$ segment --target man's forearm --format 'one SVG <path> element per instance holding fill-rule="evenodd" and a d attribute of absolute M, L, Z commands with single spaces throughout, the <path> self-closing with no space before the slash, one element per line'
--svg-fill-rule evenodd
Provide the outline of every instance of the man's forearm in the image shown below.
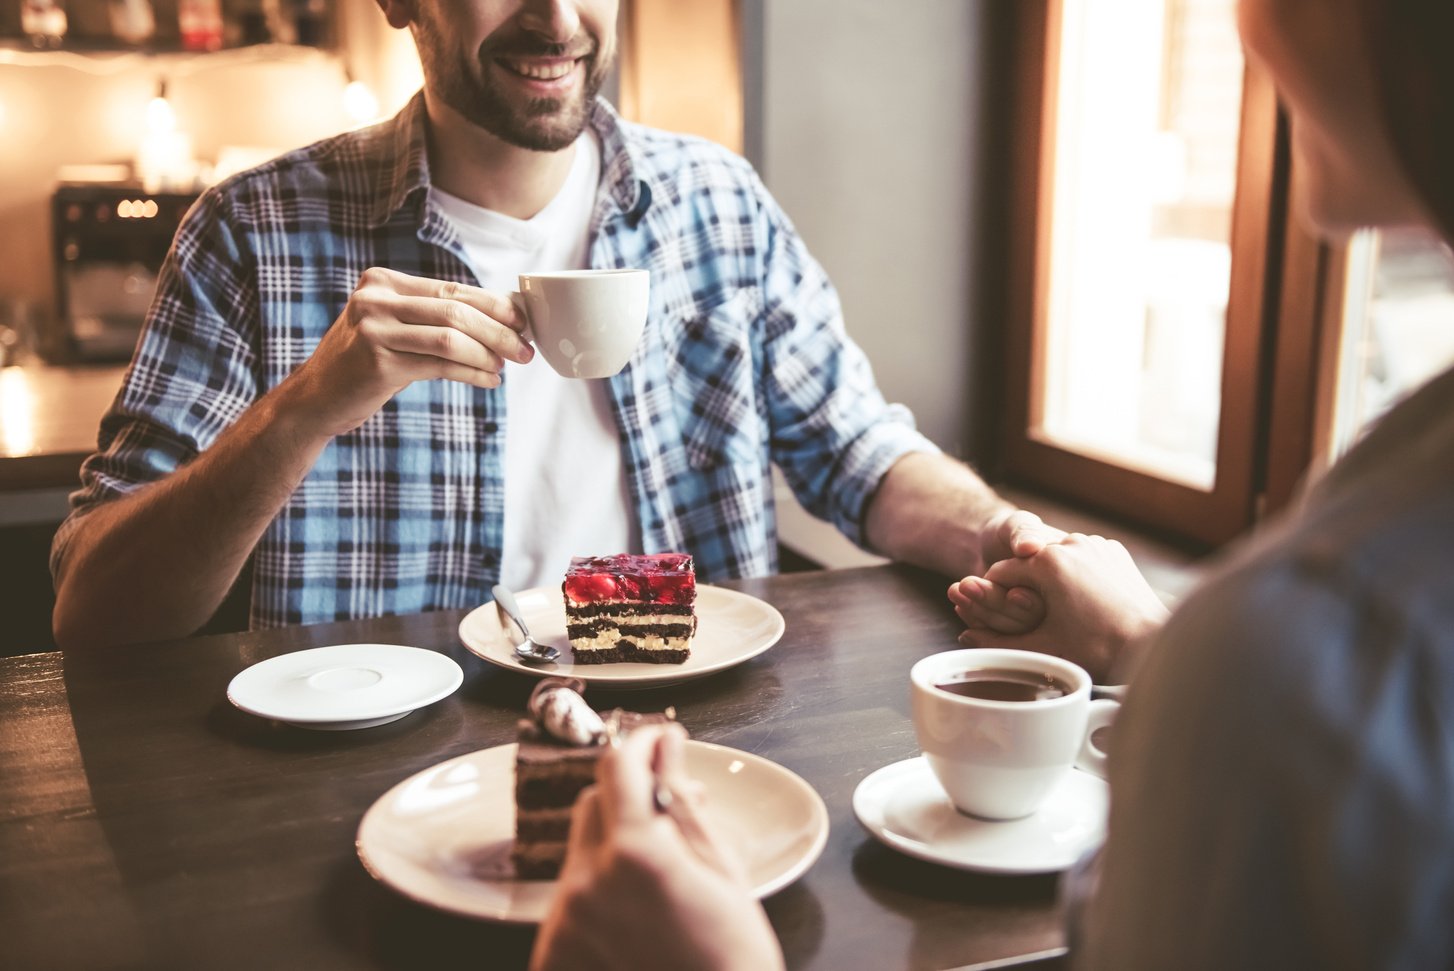
<path fill-rule="evenodd" d="M 1014 509 L 967 466 L 939 453 L 910 453 L 899 460 L 884 476 L 866 512 L 865 532 L 872 547 L 887 557 L 931 569 L 953 578 L 980 573 L 988 562 L 1008 555 L 1008 550 L 984 550 L 982 537 L 989 522 Z"/>
<path fill-rule="evenodd" d="M 205 624 L 223 600 L 260 536 L 299 484 L 329 439 L 286 418 L 286 383 L 254 405 L 204 453 L 168 478 L 96 508 L 79 523 L 58 566 L 54 629 L 57 642 L 63 649 L 114 645 L 189 635 Z"/>

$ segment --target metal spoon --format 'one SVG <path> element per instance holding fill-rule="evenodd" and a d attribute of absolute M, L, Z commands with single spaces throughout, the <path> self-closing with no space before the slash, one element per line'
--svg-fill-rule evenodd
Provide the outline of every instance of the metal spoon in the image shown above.
<path fill-rule="evenodd" d="M 492 588 L 497 610 L 500 614 L 502 627 L 508 631 L 507 621 L 518 629 L 523 638 L 514 648 L 516 656 L 523 661 L 537 663 L 550 663 L 556 661 L 561 654 L 554 646 L 538 644 L 532 640 L 517 603 L 512 592 L 502 584 L 496 584 Z"/>

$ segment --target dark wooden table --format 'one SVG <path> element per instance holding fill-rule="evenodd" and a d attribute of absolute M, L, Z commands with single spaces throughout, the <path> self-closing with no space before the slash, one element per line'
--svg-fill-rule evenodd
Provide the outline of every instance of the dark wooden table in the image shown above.
<path fill-rule="evenodd" d="M 459 645 L 456 628 L 462 611 L 183 640 L 98 653 L 44 653 L 0 660 L 0 964 L 7 968 L 523 968 L 533 932 L 455 917 L 408 901 L 367 876 L 354 851 L 355 831 L 365 810 L 392 785 L 443 759 L 510 741 L 533 679 L 485 664 Z M 773 649 L 738 668 L 677 687 L 614 694 L 592 688 L 593 703 L 657 709 L 672 704 L 694 737 L 757 752 L 797 772 L 818 790 L 829 809 L 831 829 L 824 855 L 801 880 L 766 901 L 791 968 L 853 969 L 948 968 L 1016 958 L 1055 967 L 1062 939 L 1055 876 L 1013 877 L 968 874 L 909 859 L 882 847 L 862 830 L 851 812 L 851 796 L 858 782 L 877 767 L 917 754 L 908 708 L 907 669 L 920 656 L 954 647 L 958 625 L 937 578 L 898 566 L 784 575 L 728 584 L 777 605 L 786 619 L 787 633 Z M 453 696 L 390 725 L 356 732 L 310 732 L 247 716 L 228 705 L 224 690 L 235 673 L 265 657 L 324 644 L 367 641 L 410 644 L 444 652 L 464 666 L 465 683 Z"/>

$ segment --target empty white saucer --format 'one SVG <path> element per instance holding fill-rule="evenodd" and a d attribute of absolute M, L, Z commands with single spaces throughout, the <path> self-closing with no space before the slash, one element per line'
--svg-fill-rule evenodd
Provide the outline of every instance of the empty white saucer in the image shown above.
<path fill-rule="evenodd" d="M 1069 868 L 1084 852 L 1103 841 L 1109 801 L 1106 782 L 1080 770 L 1069 770 L 1038 811 L 1029 817 L 1008 821 L 987 821 L 968 816 L 956 810 L 923 757 L 897 762 L 873 772 L 859 784 L 852 799 L 855 815 L 868 832 L 884 844 L 910 856 L 964 870 L 1005 874 L 1027 874 L 1055 872 Z"/>
<path fill-rule="evenodd" d="M 233 677 L 226 693 L 231 703 L 245 712 L 307 728 L 321 730 L 351 730 L 386 724 L 451 694 L 462 683 L 463 671 L 454 660 L 438 652 L 407 646 L 380 644 L 347 644 L 310 649 L 273 657 L 253 665 Z"/>

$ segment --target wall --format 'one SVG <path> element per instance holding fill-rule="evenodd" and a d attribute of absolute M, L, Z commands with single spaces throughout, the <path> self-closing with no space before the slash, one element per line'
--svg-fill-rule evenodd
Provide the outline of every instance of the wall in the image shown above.
<path fill-rule="evenodd" d="M 630 0 L 620 8 L 620 83 L 615 105 L 624 117 L 667 130 L 692 133 L 716 142 L 737 152 L 742 153 L 743 101 L 735 95 L 743 86 L 737 13 L 740 0 L 692 0 L 689 4 L 676 0 Z"/>
<path fill-rule="evenodd" d="M 341 54 L 299 47 L 266 46 L 228 50 L 210 55 L 40 52 L 0 49 L 0 301 L 22 300 L 48 311 L 53 302 L 49 198 L 62 165 L 125 162 L 134 157 L 147 103 L 164 77 L 180 128 L 192 135 L 194 154 L 210 162 L 225 144 L 278 152 L 339 131 L 353 123 L 343 109 L 345 62 Z M 384 113 L 392 112 L 418 85 L 417 59 L 406 34 L 389 29 L 372 0 L 336 0 L 338 35 L 351 52 L 347 66 L 374 89 Z"/>
<path fill-rule="evenodd" d="M 991 0 L 746 0 L 744 24 L 762 33 L 761 64 L 747 37 L 749 123 L 748 148 L 769 186 L 835 283 L 843 300 L 849 333 L 867 350 L 885 394 L 912 407 L 923 431 L 948 451 L 971 458 L 983 451 L 982 427 L 995 419 L 981 408 L 971 419 L 983 386 L 979 376 L 995 353 L 992 332 L 1000 296 L 992 290 L 998 253 L 993 244 L 1000 215 L 992 186 L 1000 164 L 991 132 L 1002 112 L 1004 32 Z"/>

